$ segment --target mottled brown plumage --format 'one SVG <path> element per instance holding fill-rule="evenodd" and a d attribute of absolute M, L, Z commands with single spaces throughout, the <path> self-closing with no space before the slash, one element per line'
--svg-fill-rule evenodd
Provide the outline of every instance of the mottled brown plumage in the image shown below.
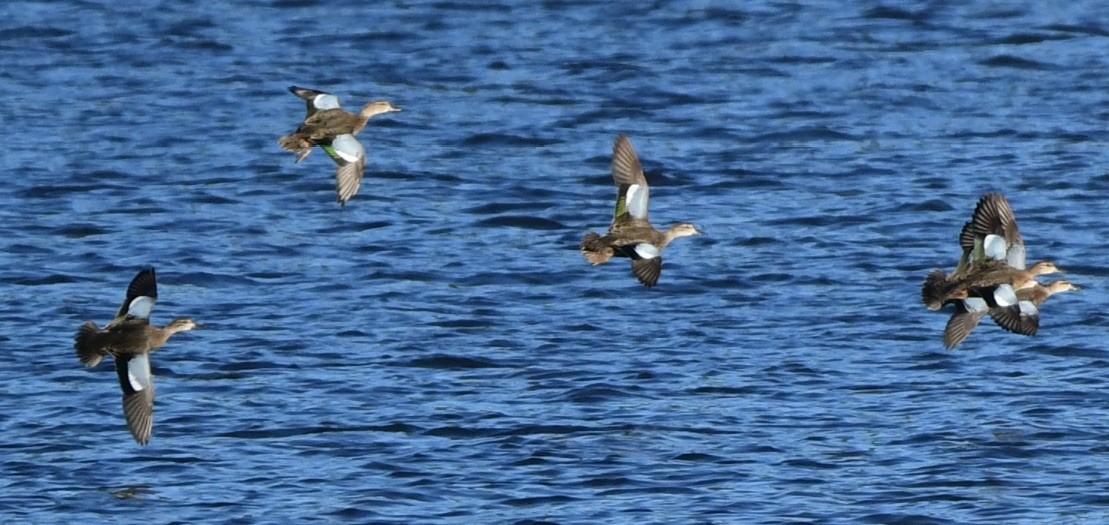
<path fill-rule="evenodd" d="M 960 345 L 987 314 L 1002 328 L 1023 335 L 1033 335 L 1038 331 L 1039 307 L 1051 294 L 1078 289 L 1066 281 L 1057 281 L 1043 287 L 1036 280 L 1037 276 L 1062 271 L 1050 261 L 1040 261 L 1026 268 L 1026 250 L 1013 212 L 1007 200 L 999 194 L 986 194 L 979 201 L 971 220 L 964 225 L 958 240 L 963 252 L 956 270 L 948 276 L 941 270 L 933 270 L 927 277 L 921 291 L 922 302 L 931 310 L 939 310 L 950 303 L 955 309 L 944 330 L 944 346 L 950 349 Z"/>
<path fill-rule="evenodd" d="M 149 268 L 139 272 L 128 288 L 127 295 L 116 319 L 101 330 L 96 323 L 86 322 L 78 329 L 74 343 L 77 356 L 82 363 L 89 367 L 96 366 L 106 356 L 113 356 L 123 397 L 124 414 L 130 430 L 136 441 L 143 445 L 148 443 L 152 432 L 153 420 L 154 388 L 151 372 L 149 354 L 163 346 L 176 333 L 193 329 L 198 325 L 193 320 L 185 318 L 175 320 L 163 329 L 149 324 L 149 315 L 157 296 L 154 268 Z"/>
<path fill-rule="evenodd" d="M 338 200 L 342 206 L 358 192 L 362 180 L 366 162 L 366 150 L 355 137 L 374 116 L 385 113 L 402 111 L 386 101 L 377 101 L 366 104 L 358 114 L 345 111 L 339 105 L 338 98 L 326 92 L 292 86 L 289 90 L 307 102 L 307 117 L 294 133 L 281 137 L 278 144 L 284 149 L 296 153 L 298 163 L 308 156 L 314 146 L 320 146 L 338 166 L 336 176 Z"/>
<path fill-rule="evenodd" d="M 631 258 L 633 275 L 643 284 L 649 287 L 656 285 L 661 274 L 662 252 L 676 238 L 701 234 L 692 224 L 682 223 L 673 226 L 665 232 L 658 231 L 651 224 L 648 217 L 649 187 L 640 163 L 630 141 L 626 135 L 620 135 L 614 144 L 612 166 L 613 179 L 618 188 L 615 213 L 608 233 L 604 236 L 590 231 L 580 243 L 580 251 L 590 264 L 597 265 L 607 262 L 614 256 Z"/>
<path fill-rule="evenodd" d="M 1008 283 L 1018 290 L 1030 286 L 1035 282 L 1035 277 L 1063 271 L 1049 261 L 1040 261 L 1026 268 L 1026 250 L 1010 205 L 1002 195 L 991 193 L 985 195 L 979 200 L 971 220 L 962 227 L 959 240 L 963 252 L 956 270 L 948 276 L 940 270 L 934 270 L 928 276 L 922 289 L 922 301 L 930 310 L 937 311 L 948 301 L 966 298 L 970 288 L 986 288 Z"/>
<path fill-rule="evenodd" d="M 923 301 L 930 310 L 939 311 L 948 301 L 966 298 L 972 289 L 993 287 L 1003 284 L 1010 284 L 1016 291 L 1037 284 L 1035 277 L 1063 271 L 1047 260 L 1038 262 L 1028 269 L 1015 269 L 1000 261 L 983 261 L 968 268 L 966 272 L 944 276 L 942 270 L 934 270 L 928 277 L 922 290 Z"/>

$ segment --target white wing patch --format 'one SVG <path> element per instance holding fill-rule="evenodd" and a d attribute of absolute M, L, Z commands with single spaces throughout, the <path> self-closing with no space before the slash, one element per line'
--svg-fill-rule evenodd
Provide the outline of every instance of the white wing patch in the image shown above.
<path fill-rule="evenodd" d="M 1025 269 L 1026 263 L 1026 255 L 1024 245 L 1014 245 L 1009 249 L 1006 261 L 1008 265 L 1014 268 L 1022 270 Z"/>
<path fill-rule="evenodd" d="M 653 245 L 645 243 L 640 243 L 634 248 L 635 252 L 643 259 L 651 259 L 659 257 L 660 251 Z"/>
<path fill-rule="evenodd" d="M 964 305 L 969 312 L 984 312 L 988 310 L 988 306 L 985 300 L 981 298 L 977 297 L 971 297 L 964 300 Z"/>
<path fill-rule="evenodd" d="M 319 110 L 340 108 L 338 97 L 331 94 L 320 94 L 315 97 L 312 104 Z"/>
<path fill-rule="evenodd" d="M 1020 315 L 1025 317 L 1034 316 L 1038 314 L 1038 310 L 1034 303 L 1030 301 L 1023 300 L 1019 302 Z"/>
<path fill-rule="evenodd" d="M 1008 246 L 1004 238 L 998 235 L 990 234 L 985 237 L 983 247 L 985 256 L 990 259 L 997 260 L 1006 260 Z"/>
<path fill-rule="evenodd" d="M 1006 307 L 1018 304 L 1018 300 L 1015 292 L 1012 286 L 1008 284 L 1003 284 L 998 286 L 994 292 L 994 298 L 999 307 Z"/>
<path fill-rule="evenodd" d="M 131 386 L 136 392 L 145 390 L 152 386 L 152 381 L 149 357 L 147 354 L 135 355 L 127 364 L 128 368 L 128 379 Z"/>
<path fill-rule="evenodd" d="M 648 213 L 649 187 L 637 184 L 634 184 L 629 186 L 625 196 L 626 198 L 626 206 L 629 214 L 636 219 L 642 219 L 647 217 Z"/>
<path fill-rule="evenodd" d="M 129 306 L 128 305 L 127 315 L 142 318 L 149 318 L 152 309 L 155 303 L 155 299 L 147 296 L 139 296 L 132 300 Z"/>
<path fill-rule="evenodd" d="M 344 134 L 336 137 L 332 142 L 332 146 L 336 153 L 344 160 L 349 163 L 355 162 L 360 158 L 365 156 L 365 149 L 357 139 L 352 134 Z"/>

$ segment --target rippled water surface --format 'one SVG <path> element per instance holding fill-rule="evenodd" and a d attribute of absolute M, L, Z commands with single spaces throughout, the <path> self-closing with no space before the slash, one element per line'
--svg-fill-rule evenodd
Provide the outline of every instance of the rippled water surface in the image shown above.
<path fill-rule="evenodd" d="M 0 372 L 0 515 L 5 523 L 801 523 L 1106 523 L 1109 519 L 1109 417 L 1106 278 L 1109 249 L 1109 29 L 1103 2 L 938 2 L 911 9 L 875 3 L 804 2 L 504 3 L 299 1 L 241 2 L 8 2 L 0 6 L 0 110 L 9 140 L 0 161 L 1 343 L 9 363 Z M 1039 336 L 1017 337 L 986 321 L 957 352 L 942 349 L 943 315 L 926 311 L 918 287 L 930 268 L 955 266 L 959 229 L 983 191 L 1008 195 L 1033 259 L 1052 258 L 1084 289 L 1045 303 Z M 71 337 L 81 321 L 110 321 L 131 277 L 145 264 L 158 267 L 161 291 L 153 322 L 195 316 L 206 329 L 179 335 L 153 358 L 159 393 L 153 441 L 141 448 L 127 434 L 112 366 L 84 369 L 73 355 Z M 629 133 L 651 180 L 654 224 L 692 221 L 707 234 L 672 244 L 657 288 L 640 287 L 624 260 L 591 268 L 575 249 L 582 235 L 608 226 L 614 191 L 609 173 L 612 140 Z M 292 83 L 333 91 L 350 107 L 385 98 L 406 110 L 375 120 L 361 135 L 371 160 L 361 192 L 344 208 L 335 202 L 332 164 L 320 151 L 298 165 L 275 142 L 303 117 L 303 104 L 285 90 Z"/>

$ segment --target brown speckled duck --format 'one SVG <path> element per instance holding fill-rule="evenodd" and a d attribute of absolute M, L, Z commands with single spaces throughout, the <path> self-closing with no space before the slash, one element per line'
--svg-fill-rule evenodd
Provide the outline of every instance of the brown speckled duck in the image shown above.
<path fill-rule="evenodd" d="M 615 213 L 608 233 L 602 236 L 594 232 L 588 233 L 581 242 L 580 249 L 585 258 L 593 265 L 603 264 L 615 256 L 631 258 L 633 275 L 647 287 L 655 286 L 660 278 L 663 251 L 674 239 L 701 234 L 691 223 L 681 223 L 673 226 L 664 233 L 653 228 L 648 218 L 649 188 L 640 163 L 627 135 L 619 135 L 613 148 L 612 175 L 618 189 Z"/>
<path fill-rule="evenodd" d="M 983 196 L 979 201 L 971 221 L 965 224 L 960 234 L 960 243 L 963 253 L 956 271 L 949 275 L 940 270 L 933 270 L 926 279 L 921 293 L 924 304 L 931 310 L 939 310 L 949 303 L 956 308 L 944 331 L 944 345 L 950 349 L 962 343 L 987 313 L 1000 326 L 1012 332 L 1024 335 L 1034 335 L 1038 330 L 1039 317 L 1038 308 L 1051 294 L 1078 289 L 1067 281 L 1057 281 L 1043 287 L 1034 279 L 1038 276 L 1062 271 L 1049 261 L 1040 261 L 1026 268 L 1026 250 L 1010 205 L 1002 195 L 990 193 Z"/>
<path fill-rule="evenodd" d="M 991 193 L 983 196 L 978 203 L 971 221 L 965 224 L 960 234 L 960 243 L 963 253 L 956 270 L 950 276 L 937 269 L 929 274 L 922 289 L 922 300 L 931 311 L 939 310 L 947 301 L 966 298 L 970 288 L 985 288 L 1007 283 L 1017 290 L 1036 284 L 1035 277 L 1063 271 L 1050 261 L 1040 261 L 1026 268 L 1026 249 L 1009 202 L 1001 194 Z"/>
<path fill-rule="evenodd" d="M 1081 288 L 1067 281 L 1059 280 L 1043 285 L 1035 282 L 1030 286 L 1016 290 L 1009 283 L 982 289 L 972 289 L 969 296 L 963 299 L 951 301 L 955 308 L 955 312 L 949 320 L 944 330 L 944 343 L 946 348 L 951 349 L 962 343 L 985 315 L 989 315 L 997 324 L 1006 330 L 1022 335 L 1033 336 L 1039 331 L 1039 308 L 1047 299 L 1056 294 L 1069 291 L 1076 291 Z"/>
<path fill-rule="evenodd" d="M 307 116 L 295 132 L 279 139 L 279 144 L 283 149 L 297 153 L 296 162 L 300 162 L 309 155 L 313 146 L 319 146 L 331 157 L 338 166 L 336 178 L 339 204 L 343 205 L 358 192 L 362 180 L 366 162 L 366 150 L 355 137 L 367 124 L 372 117 L 385 113 L 402 111 L 386 101 L 375 101 L 365 105 L 357 115 L 341 109 L 337 96 L 325 92 L 293 86 L 289 90 L 307 103 Z"/>
<path fill-rule="evenodd" d="M 163 329 L 149 324 L 149 315 L 157 297 L 155 273 L 152 267 L 139 272 L 129 285 L 126 297 L 115 319 L 102 329 L 92 322 L 87 322 L 79 328 L 75 337 L 76 354 L 82 363 L 89 367 L 97 366 L 104 356 L 113 356 L 123 398 L 124 415 L 131 433 L 136 441 L 143 445 L 148 444 L 152 431 L 155 394 L 149 354 L 165 345 L 174 334 L 198 327 L 193 320 L 185 318 L 175 320 Z"/>

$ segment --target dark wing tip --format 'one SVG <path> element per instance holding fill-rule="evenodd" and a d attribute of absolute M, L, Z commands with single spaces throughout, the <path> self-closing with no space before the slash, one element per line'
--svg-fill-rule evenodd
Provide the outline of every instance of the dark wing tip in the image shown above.
<path fill-rule="evenodd" d="M 128 427 L 135 440 L 142 445 L 146 445 L 149 441 L 152 431 L 153 421 L 154 387 L 152 381 L 137 391 L 131 383 L 130 372 L 131 362 L 136 356 L 116 356 L 115 364 L 120 386 L 123 393 L 123 410 Z"/>
<path fill-rule="evenodd" d="M 614 143 L 612 157 L 612 174 L 614 182 L 619 186 L 635 184 L 646 184 L 641 164 L 629 138 L 626 134 L 621 134 Z"/>
<path fill-rule="evenodd" d="M 960 234 L 960 245 L 965 249 L 973 249 L 975 239 L 984 237 L 991 234 L 1003 236 L 1011 244 L 1023 244 L 1012 208 L 1006 198 L 1001 193 L 991 192 L 983 195 L 979 200 L 974 211 L 971 221 L 966 224 Z"/>
<path fill-rule="evenodd" d="M 141 270 L 133 279 L 128 287 L 125 299 L 118 312 L 117 317 L 123 316 L 127 314 L 130 308 L 132 301 L 138 297 L 149 297 L 155 300 L 157 299 L 157 291 L 155 271 L 153 267 L 148 267 Z"/>
<path fill-rule="evenodd" d="M 128 299 L 133 299 L 136 297 L 145 296 L 157 299 L 156 273 L 154 267 L 148 267 L 141 270 L 129 284 L 127 293 Z"/>
<path fill-rule="evenodd" d="M 968 312 L 961 302 L 956 302 L 956 311 L 948 321 L 943 334 L 945 348 L 949 349 L 953 349 L 962 343 L 979 323 L 985 313 L 984 311 L 972 312 Z"/>
<path fill-rule="evenodd" d="M 637 279 L 644 285 L 648 287 L 653 287 L 658 283 L 661 273 L 661 257 L 656 257 L 649 259 L 632 259 L 632 270 Z"/>
<path fill-rule="evenodd" d="M 131 394 L 124 394 L 123 400 L 124 415 L 131 433 L 137 443 L 144 446 L 148 444 L 152 434 L 153 420 L 153 393 L 149 389 Z"/>
<path fill-rule="evenodd" d="M 338 202 L 343 206 L 359 192 L 363 177 L 365 168 L 365 157 L 360 157 L 358 161 L 344 164 L 339 166 L 336 173 L 336 189 Z"/>
<path fill-rule="evenodd" d="M 308 100 L 320 94 L 326 94 L 326 92 L 321 91 L 309 88 L 300 87 L 295 85 L 292 85 L 287 89 L 295 95 L 303 99 Z"/>
<path fill-rule="evenodd" d="M 994 322 L 1006 330 L 1017 334 L 1029 336 L 1035 335 L 1038 331 L 1039 321 L 1039 317 L 1038 313 L 1031 315 L 1022 315 L 1019 303 L 1013 306 L 993 308 L 990 309 L 990 315 Z"/>

